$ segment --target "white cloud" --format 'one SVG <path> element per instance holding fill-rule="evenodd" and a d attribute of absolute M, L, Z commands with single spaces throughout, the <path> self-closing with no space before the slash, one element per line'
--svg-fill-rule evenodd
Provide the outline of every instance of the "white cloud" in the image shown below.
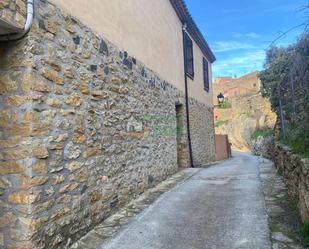
<path fill-rule="evenodd" d="M 236 38 L 258 38 L 262 36 L 254 32 L 250 32 L 248 33 L 233 33 L 233 36 Z"/>
<path fill-rule="evenodd" d="M 251 49 L 257 48 L 254 45 L 246 43 L 243 43 L 235 41 L 217 41 L 219 42 L 215 42 L 212 46 L 214 52 L 223 52 L 236 50 Z"/>
<path fill-rule="evenodd" d="M 265 51 L 261 50 L 256 51 L 252 52 L 247 52 L 234 57 L 216 61 L 213 66 L 213 71 L 214 77 L 221 76 L 226 76 L 241 75 L 257 70 L 261 70 L 263 67 L 264 62 L 265 58 Z"/>

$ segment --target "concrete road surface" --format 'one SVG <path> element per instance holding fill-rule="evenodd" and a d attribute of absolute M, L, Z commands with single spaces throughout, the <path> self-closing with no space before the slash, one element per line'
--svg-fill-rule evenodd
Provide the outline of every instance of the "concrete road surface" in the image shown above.
<path fill-rule="evenodd" d="M 113 238 L 105 242 L 100 248 L 107 249 L 237 249 L 271 249 L 264 198 L 259 177 L 258 161 L 256 157 L 243 153 L 237 153 L 232 160 L 222 163 L 200 171 L 186 182 L 164 194 L 152 205 L 137 217 Z"/>

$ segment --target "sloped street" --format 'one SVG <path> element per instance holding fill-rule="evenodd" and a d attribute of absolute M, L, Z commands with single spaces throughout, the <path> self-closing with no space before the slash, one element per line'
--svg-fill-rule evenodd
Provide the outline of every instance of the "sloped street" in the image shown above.
<path fill-rule="evenodd" d="M 288 195 L 287 188 L 272 161 L 246 153 L 237 152 L 232 159 L 203 169 L 195 169 L 191 168 L 183 170 L 153 188 L 148 190 L 136 200 L 134 200 L 105 221 L 97 226 L 90 232 L 73 245 L 70 249 L 168 249 L 172 248 L 183 249 L 292 249 L 301 249 L 299 234 L 296 232 L 300 223 L 298 212 L 291 204 L 291 200 Z"/>
<path fill-rule="evenodd" d="M 112 239 L 103 244 L 100 248 L 111 249 L 131 248 L 136 249 L 173 249 L 201 249 L 206 248 L 213 249 L 250 248 L 258 249 L 271 248 L 265 203 L 259 176 L 258 161 L 257 157 L 245 154 L 239 154 L 231 160 L 200 171 L 184 183 L 161 196 L 158 200 Z"/>

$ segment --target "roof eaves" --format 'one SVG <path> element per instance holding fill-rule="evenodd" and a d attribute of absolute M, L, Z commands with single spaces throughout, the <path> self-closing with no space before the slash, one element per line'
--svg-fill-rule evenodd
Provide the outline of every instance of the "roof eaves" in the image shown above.
<path fill-rule="evenodd" d="M 204 54 L 210 61 L 212 63 L 216 60 L 215 56 L 211 50 L 209 46 L 201 32 L 197 26 L 190 13 L 186 5 L 184 0 L 170 0 L 170 1 L 178 16 L 180 20 L 183 24 L 186 23 L 187 25 L 187 30 L 192 37 L 198 45 Z"/>

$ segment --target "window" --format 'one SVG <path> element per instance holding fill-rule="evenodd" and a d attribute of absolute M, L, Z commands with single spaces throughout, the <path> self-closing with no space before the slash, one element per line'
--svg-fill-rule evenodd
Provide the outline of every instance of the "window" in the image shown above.
<path fill-rule="evenodd" d="M 209 91 L 209 80 L 210 82 L 209 77 L 209 65 L 208 61 L 204 58 L 203 59 L 203 67 L 204 83 L 204 88 L 208 93 Z"/>
<path fill-rule="evenodd" d="M 185 53 L 186 73 L 189 77 L 193 79 L 194 77 L 194 67 L 193 50 L 193 45 L 192 41 L 187 33 L 185 33 L 185 45 L 184 43 L 185 49 Z"/>

